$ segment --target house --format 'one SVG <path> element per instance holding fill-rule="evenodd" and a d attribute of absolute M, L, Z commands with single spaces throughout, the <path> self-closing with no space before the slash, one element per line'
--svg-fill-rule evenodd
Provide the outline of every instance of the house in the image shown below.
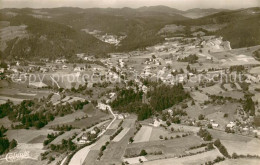
<path fill-rule="evenodd" d="M 220 124 L 214 123 L 212 123 L 212 127 L 218 127 L 219 125 Z"/>
<path fill-rule="evenodd" d="M 92 134 L 96 134 L 96 131 L 95 130 L 91 130 L 90 134 L 91 133 Z"/>
<path fill-rule="evenodd" d="M 81 68 L 80 67 L 76 67 L 75 66 L 74 71 L 81 71 Z"/>
<path fill-rule="evenodd" d="M 173 114 L 173 110 L 171 109 L 169 109 L 168 112 L 172 117 Z"/>
<path fill-rule="evenodd" d="M 154 119 L 153 127 L 154 126 L 155 127 L 159 127 L 161 123 L 159 123 L 161 122 L 156 119 Z"/>
<path fill-rule="evenodd" d="M 64 63 L 68 60 L 64 59 L 58 59 L 54 61 L 57 63 Z"/>
<path fill-rule="evenodd" d="M 108 105 L 102 103 L 98 103 L 97 108 L 102 110 L 106 110 L 108 107 Z"/>
<path fill-rule="evenodd" d="M 64 66 L 63 64 L 62 69 L 67 69 L 68 68 L 65 64 Z"/>
<path fill-rule="evenodd" d="M 123 114 L 120 114 L 116 117 L 119 119 L 124 119 L 125 118 Z"/>
<path fill-rule="evenodd" d="M 234 122 L 230 122 L 229 125 L 228 123 L 226 127 L 233 128 L 236 124 Z"/>
<path fill-rule="evenodd" d="M 79 144 L 84 144 L 88 141 L 81 139 L 80 139 L 79 142 Z"/>
<path fill-rule="evenodd" d="M 81 139 L 83 140 L 87 140 L 89 138 L 85 135 L 83 135 Z"/>
<path fill-rule="evenodd" d="M 0 68 L 0 73 L 4 73 L 4 68 Z"/>

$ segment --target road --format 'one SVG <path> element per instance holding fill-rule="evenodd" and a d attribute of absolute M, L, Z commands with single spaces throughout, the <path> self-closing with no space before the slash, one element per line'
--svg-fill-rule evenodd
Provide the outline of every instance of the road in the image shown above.
<path fill-rule="evenodd" d="M 97 144 L 97 142 L 93 143 L 92 145 L 84 147 L 74 154 L 69 163 L 69 165 L 82 165 L 82 164 L 86 158 L 91 148 Z M 108 109 L 113 116 L 114 118 L 109 124 L 104 131 L 101 132 L 97 137 L 97 138 L 103 135 L 106 131 L 112 124 L 115 120 L 116 120 L 117 116 L 112 110 L 112 109 L 108 104 Z M 60 165 L 63 165 L 64 164 L 66 159 L 68 158 L 66 156 L 62 161 Z"/>

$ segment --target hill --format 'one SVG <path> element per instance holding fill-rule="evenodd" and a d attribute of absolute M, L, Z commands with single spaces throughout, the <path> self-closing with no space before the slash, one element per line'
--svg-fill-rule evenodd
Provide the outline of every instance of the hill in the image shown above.
<path fill-rule="evenodd" d="M 231 47 L 233 48 L 237 48 L 251 46 L 259 45 L 260 43 L 260 35 L 259 24 L 260 8 L 255 7 L 257 8 L 239 9 L 241 10 L 229 11 L 225 11 L 210 15 L 202 18 L 194 19 L 186 21 L 186 20 L 178 22 L 177 24 L 190 27 L 195 26 L 205 26 L 209 25 L 215 27 L 222 25 L 224 25 L 223 28 L 218 29 L 217 31 L 211 32 L 211 34 L 222 36 L 225 40 L 227 40 L 231 42 Z"/>
<path fill-rule="evenodd" d="M 167 24 L 177 21 L 189 19 L 177 14 L 171 14 L 154 11 L 139 11 L 135 9 L 126 8 L 118 9 L 107 8 L 107 9 L 94 8 L 90 9 L 71 8 L 67 8 L 48 9 L 5 9 L 1 10 L 1 22 L 4 21 L 10 23 L 10 27 L 17 27 L 22 25 L 26 26 L 25 30 L 26 36 L 10 37 L 13 39 L 6 41 L 6 48 L 4 51 L 5 56 L 9 56 L 13 57 L 17 56 L 26 58 L 37 57 L 57 57 L 64 56 L 69 57 L 74 54 L 82 52 L 96 54 L 94 55 L 103 56 L 107 53 L 113 51 L 129 51 L 142 48 L 159 42 L 163 40 L 161 36 L 157 34 L 160 28 Z M 86 29 L 90 31 L 99 31 L 103 34 L 120 35 L 126 36 L 119 46 L 116 47 L 101 41 L 93 35 L 83 32 L 82 29 Z"/>
<path fill-rule="evenodd" d="M 88 53 L 92 53 L 96 55 L 102 55 L 106 52 L 111 49 L 110 45 L 100 41 L 94 37 L 81 31 L 77 31 L 65 25 L 60 24 L 46 20 L 38 19 L 28 15 L 21 14 L 8 19 L 10 26 L 8 27 L 17 27 L 22 25 L 26 26 L 26 33 L 29 34 L 25 37 L 16 37 L 9 41 L 7 41 L 7 47 L 4 51 L 3 56 L 9 56 L 9 58 L 18 56 L 21 58 L 33 59 L 38 57 L 54 59 L 60 57 L 65 57 L 69 58 L 76 53 L 84 52 Z"/>

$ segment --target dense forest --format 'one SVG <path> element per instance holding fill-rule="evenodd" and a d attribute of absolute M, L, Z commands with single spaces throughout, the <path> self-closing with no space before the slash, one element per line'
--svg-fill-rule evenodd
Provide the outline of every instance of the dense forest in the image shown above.
<path fill-rule="evenodd" d="M 111 103 L 112 108 L 121 112 L 137 113 L 138 117 L 139 120 L 143 120 L 148 118 L 156 112 L 160 112 L 165 109 L 182 102 L 184 100 L 190 97 L 189 94 L 184 91 L 182 84 L 176 84 L 178 85 L 170 86 L 166 85 L 162 85 L 151 87 L 155 89 L 148 92 L 147 97 L 149 101 L 150 99 L 149 103 L 143 103 L 142 100 L 144 93 L 140 91 L 136 91 L 133 89 L 121 89 L 118 94 L 117 98 Z"/>

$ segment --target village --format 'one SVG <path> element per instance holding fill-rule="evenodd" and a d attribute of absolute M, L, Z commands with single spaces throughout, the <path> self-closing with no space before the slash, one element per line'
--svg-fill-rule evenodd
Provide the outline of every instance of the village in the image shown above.
<path fill-rule="evenodd" d="M 234 158 L 234 153 L 242 157 L 246 155 L 259 158 L 260 154 L 258 149 L 259 145 L 260 128 L 255 123 L 256 117 L 260 115 L 260 97 L 259 93 L 260 87 L 260 63 L 252 55 L 254 51 L 259 51 L 260 46 L 232 49 L 228 41 L 223 41 L 222 37 L 210 36 L 200 36 L 190 38 L 180 37 L 166 38 L 162 43 L 148 47 L 144 50 L 138 50 L 127 53 L 110 53 L 108 58 L 97 58 L 93 55 L 82 53 L 74 54 L 78 62 L 71 62 L 64 58 L 60 58 L 53 61 L 42 59 L 38 63 L 26 61 L 22 59 L 10 62 L 5 68 L 1 68 L 1 82 L 0 103 L 5 104 L 11 101 L 17 106 L 25 100 L 43 100 L 45 107 L 64 107 L 83 104 L 82 110 L 73 110 L 57 115 L 54 120 L 49 122 L 39 130 L 34 130 L 27 129 L 25 133 L 18 129 L 8 130 L 6 134 L 12 138 L 17 139 L 18 143 L 17 151 L 27 147 L 30 151 L 39 150 L 34 156 L 49 164 L 109 164 L 105 162 L 117 164 L 155 164 L 161 161 L 170 161 L 182 162 L 184 157 L 190 157 L 191 162 L 201 159 L 205 163 L 209 161 L 218 161 L 223 155 L 218 152 L 217 146 L 212 148 L 212 139 L 220 139 L 230 156 Z M 149 103 L 148 95 L 153 89 L 153 83 L 163 84 L 169 86 L 182 84 L 184 91 L 190 93 L 190 98 L 182 102 L 165 109 L 161 113 L 140 121 L 134 113 L 128 112 L 121 112 L 111 108 L 112 103 L 116 100 L 120 89 L 132 90 L 142 94 L 142 103 Z M 242 103 L 247 97 L 255 103 L 254 112 L 248 111 Z M 207 130 L 211 135 L 206 139 L 200 134 L 201 130 Z M 5 117 L 0 122 L 10 129 L 9 119 Z M 61 148 L 68 145 L 70 147 L 69 152 Z M 247 150 L 240 151 L 241 146 L 248 146 Z M 230 157 L 224 154 L 224 159 Z M 30 160 L 33 164 L 38 161 Z M 234 140 L 238 142 L 234 146 Z M 251 97 L 247 96 L 249 91 Z M 31 135 L 29 139 L 27 132 Z"/>

